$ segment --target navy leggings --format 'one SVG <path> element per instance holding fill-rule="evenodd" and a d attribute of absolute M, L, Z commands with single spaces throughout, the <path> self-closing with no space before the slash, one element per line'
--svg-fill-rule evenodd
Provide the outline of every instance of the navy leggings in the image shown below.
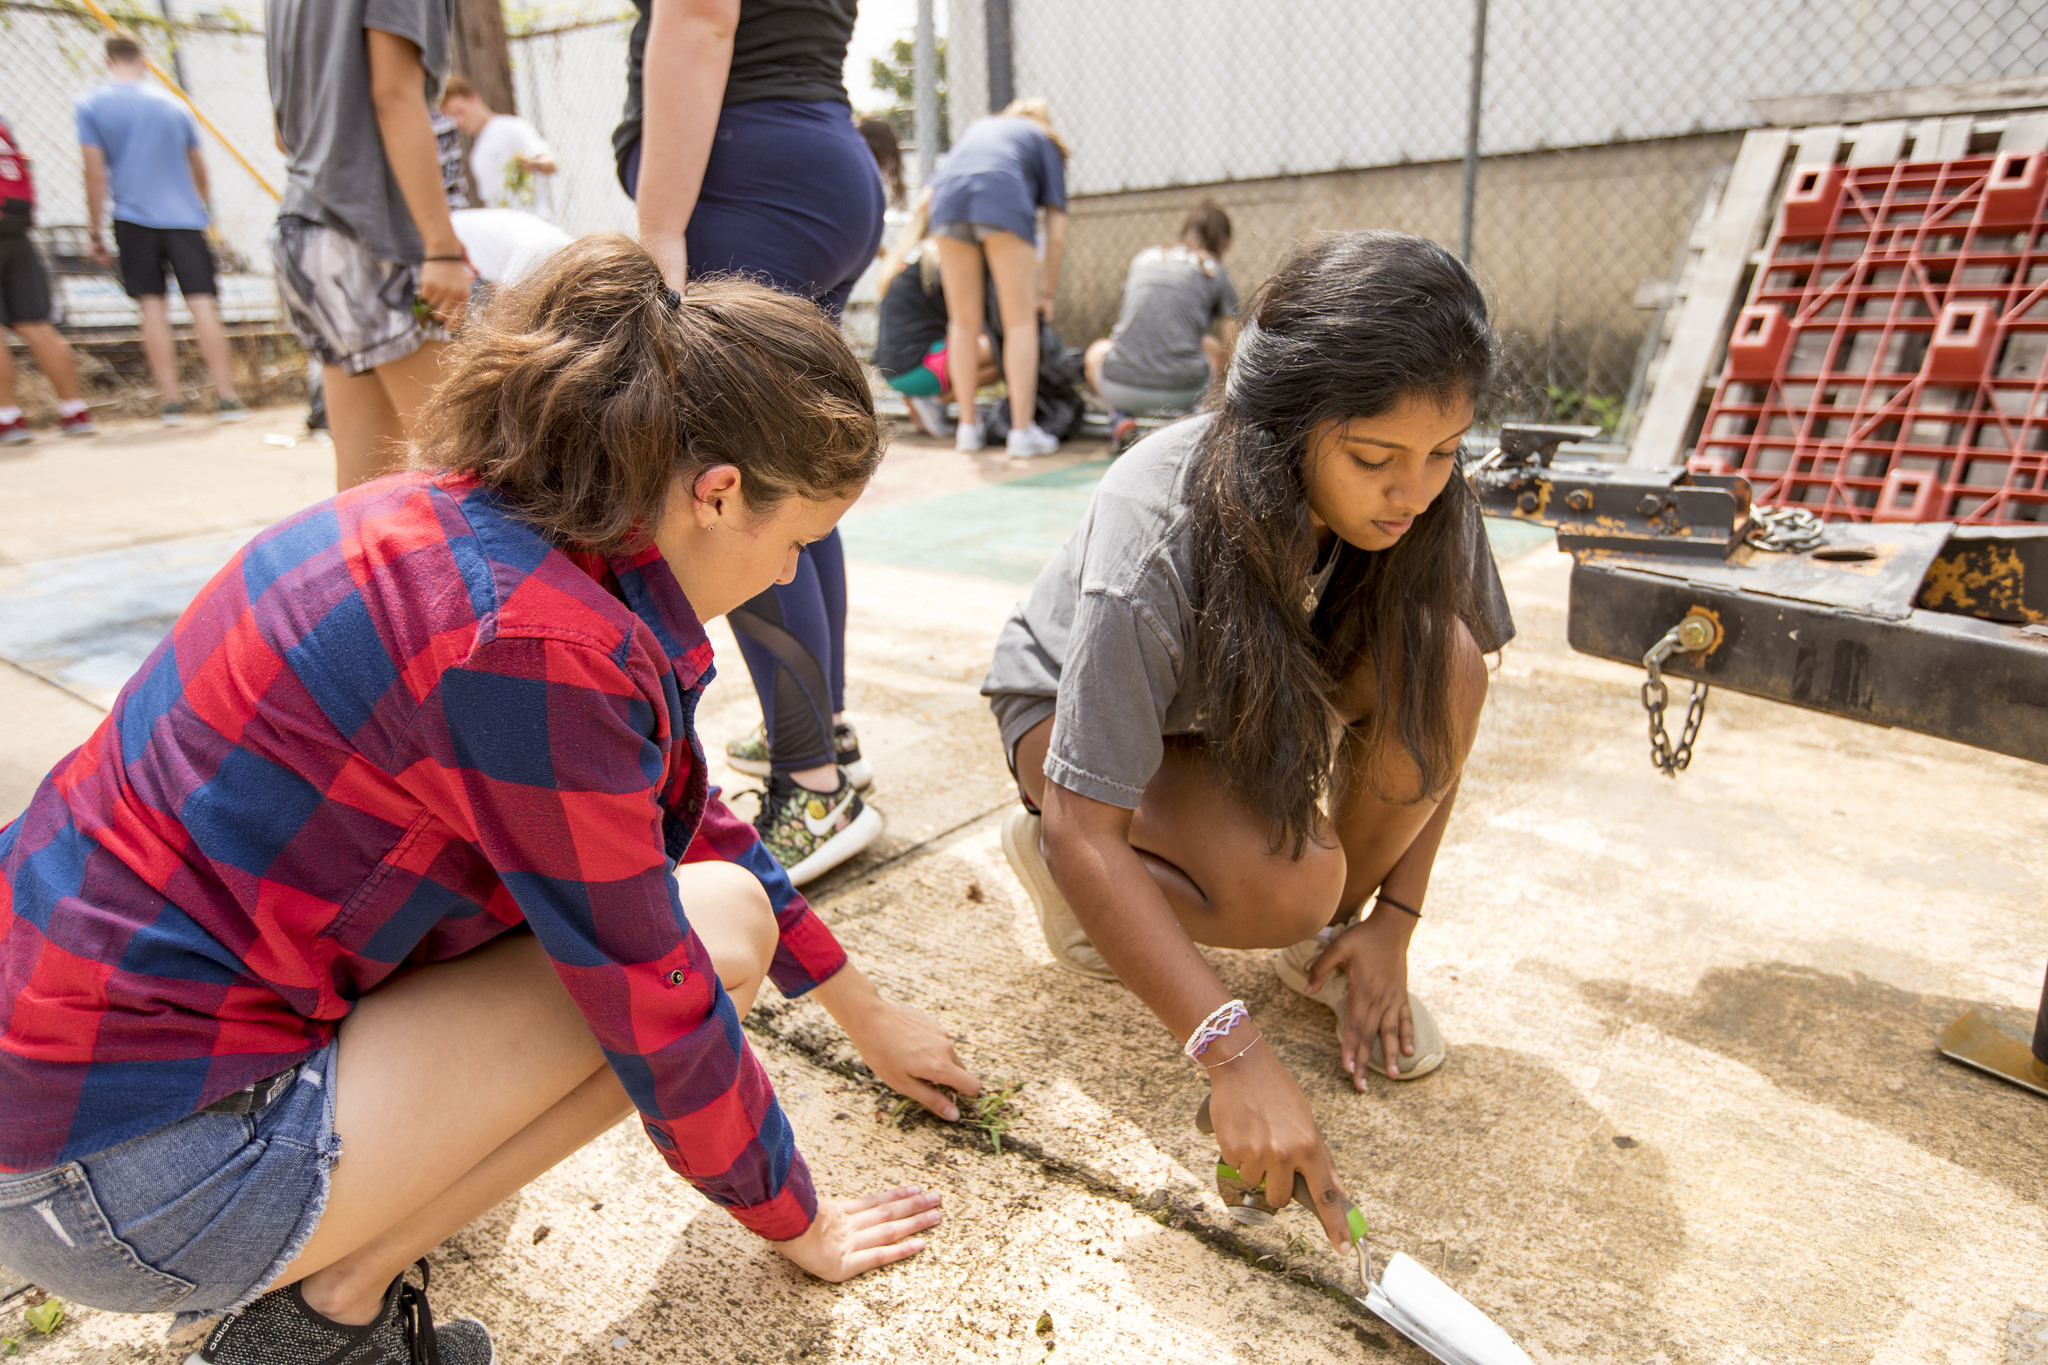
<path fill-rule="evenodd" d="M 837 322 L 856 282 L 874 258 L 882 233 L 885 197 L 875 164 L 844 103 L 765 100 L 725 107 L 721 113 L 698 202 L 686 230 L 690 275 L 743 272 L 773 287 L 815 300 Z M 833 763 L 832 716 L 844 708 L 844 641 L 847 606 L 843 547 L 837 530 L 802 551 L 795 580 L 763 593 L 728 614 L 762 705 L 774 772 L 784 773 Z M 623 176 L 630 194 L 637 190 L 640 148 L 633 148 Z"/>

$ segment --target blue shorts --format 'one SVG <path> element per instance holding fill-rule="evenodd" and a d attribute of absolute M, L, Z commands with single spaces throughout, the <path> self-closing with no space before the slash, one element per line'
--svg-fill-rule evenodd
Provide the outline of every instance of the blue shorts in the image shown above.
<path fill-rule="evenodd" d="M 87 1157 L 39 1172 L 0 1175 L 0 1262 L 58 1298 L 103 1310 L 209 1316 L 237 1310 L 257 1298 L 300 1252 L 321 1218 L 340 1145 L 334 1129 L 334 1043 L 300 1063 L 295 1080 L 273 1102 L 248 1115 L 201 1112 Z"/>
<path fill-rule="evenodd" d="M 777 289 L 813 299 L 837 322 L 855 283 L 873 261 L 882 236 L 886 198 L 875 162 L 845 103 L 770 99 L 729 106 L 721 111 L 698 199 L 685 233 L 691 276 L 737 271 Z M 628 153 L 622 177 L 630 195 L 637 193 L 641 144 Z"/>

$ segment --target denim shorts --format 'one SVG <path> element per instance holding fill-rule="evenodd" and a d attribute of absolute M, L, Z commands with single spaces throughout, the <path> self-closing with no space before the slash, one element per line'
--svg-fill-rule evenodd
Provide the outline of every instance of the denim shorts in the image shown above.
<path fill-rule="evenodd" d="M 106 1150 L 44 1171 L 0 1175 L 0 1262 L 58 1298 L 103 1310 L 213 1315 L 236 1310 L 257 1298 L 300 1252 L 321 1218 L 340 1145 L 334 1130 L 334 1043 L 300 1063 L 296 1080 L 268 1105 L 250 1114 L 197 1113 Z"/>
<path fill-rule="evenodd" d="M 935 235 L 946 237 L 973 245 L 981 245 L 990 235 L 1010 230 L 990 224 L 964 221 L 951 221 L 936 225 L 933 229 Z"/>

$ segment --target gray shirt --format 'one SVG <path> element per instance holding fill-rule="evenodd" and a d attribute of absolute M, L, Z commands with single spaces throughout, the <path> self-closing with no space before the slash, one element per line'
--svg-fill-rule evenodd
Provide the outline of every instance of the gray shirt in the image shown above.
<path fill-rule="evenodd" d="M 1120 315 L 1112 334 L 1112 346 L 1103 364 L 1103 376 L 1116 383 L 1142 389 L 1175 390 L 1205 386 L 1211 377 L 1200 339 L 1215 320 L 1236 314 L 1238 293 L 1228 273 L 1214 257 L 1181 244 L 1149 248 L 1133 259 L 1126 281 Z"/>
<path fill-rule="evenodd" d="M 365 29 L 374 29 L 406 38 L 418 47 L 427 78 L 421 99 L 430 108 L 436 100 L 449 66 L 450 0 L 265 0 L 268 76 L 277 128 L 288 151 L 288 180 L 279 211 L 341 228 L 360 239 L 375 257 L 415 265 L 424 257 L 424 244 L 386 159 L 372 101 Z"/>
<path fill-rule="evenodd" d="M 1195 597 L 1199 575 L 1194 562 L 1186 481 L 1202 435 L 1213 418 L 1205 415 L 1176 424 L 1142 442 L 1113 465 L 1094 493 L 1081 525 L 1041 572 L 1029 597 L 1017 605 L 999 633 L 993 663 L 981 689 L 984 695 L 1053 698 L 1054 724 L 1044 770 L 1047 778 L 1082 796 L 1132 810 L 1163 759 L 1165 736 L 1200 732 L 1199 691 L 1185 674 L 1196 626 Z M 1515 631 L 1481 519 L 1475 510 L 1468 533 L 1477 618 L 1474 641 L 1486 652 L 1497 650 Z M 1336 559 L 1333 554 L 1303 593 L 1326 584 Z"/>

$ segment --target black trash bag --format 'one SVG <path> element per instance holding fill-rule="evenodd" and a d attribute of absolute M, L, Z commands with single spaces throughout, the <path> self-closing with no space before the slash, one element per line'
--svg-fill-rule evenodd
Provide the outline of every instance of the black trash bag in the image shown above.
<path fill-rule="evenodd" d="M 1059 440 L 1066 440 L 1078 434 L 1083 426 L 1084 402 L 1079 387 L 1084 377 L 1082 355 L 1067 348 L 1049 323 L 1040 320 L 1040 350 L 1035 415 L 1036 424 Z M 992 443 L 1006 439 L 1012 426 L 1007 398 L 980 407 L 984 438 Z M 1001 339 L 999 335 L 994 340 L 999 365 L 1001 358 Z"/>

